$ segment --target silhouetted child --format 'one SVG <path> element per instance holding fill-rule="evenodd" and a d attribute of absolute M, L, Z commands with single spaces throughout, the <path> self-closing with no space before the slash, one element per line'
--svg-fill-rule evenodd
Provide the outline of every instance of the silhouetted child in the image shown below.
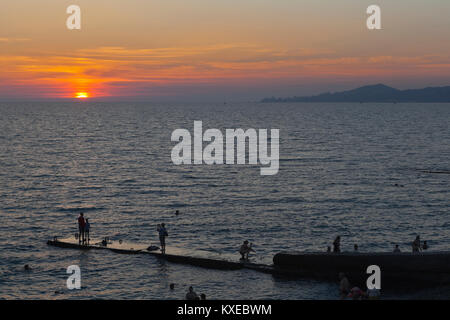
<path fill-rule="evenodd" d="M 89 245 L 90 237 L 90 226 L 89 219 L 86 219 L 85 224 L 84 230 L 85 236 L 86 239 L 87 237 L 87 242 Z"/>

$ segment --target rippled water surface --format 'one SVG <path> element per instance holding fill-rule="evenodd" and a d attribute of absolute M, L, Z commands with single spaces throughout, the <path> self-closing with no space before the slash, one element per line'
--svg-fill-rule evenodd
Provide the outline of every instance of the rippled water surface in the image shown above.
<path fill-rule="evenodd" d="M 396 242 L 406 251 L 417 232 L 428 241 L 433 250 L 450 250 L 450 174 L 428 173 L 423 171 L 450 171 L 450 104 L 197 104 L 95 103 L 82 101 L 71 103 L 0 103 L 0 298 L 53 299 L 69 298 L 128 299 L 181 299 L 190 285 L 212 299 L 336 299 L 336 284 L 305 280 L 294 281 L 249 271 L 218 271 L 162 262 L 150 256 L 127 256 L 105 251 L 84 252 L 48 247 L 45 241 L 54 235 L 69 236 L 76 232 L 76 217 L 83 210 L 90 219 L 94 235 L 145 243 L 157 243 L 156 223 L 166 222 L 169 232 L 169 243 L 177 247 L 208 250 L 212 252 L 234 253 L 245 238 L 252 241 L 257 251 L 254 261 L 269 263 L 276 252 L 283 250 L 325 250 L 337 234 L 343 235 L 343 250 L 351 250 L 356 242 L 362 251 L 390 251 Z M 280 172 L 274 176 L 261 176 L 259 166 L 175 166 L 169 157 L 174 143 L 170 139 L 172 131 L 178 128 L 193 130 L 193 120 L 203 120 L 203 128 L 280 128 Z M 67 265 L 78 264 L 82 270 L 82 290 L 74 292 L 65 289 Z M 419 297 L 450 297 L 450 288 L 440 288 L 431 291 L 392 296 L 396 298 Z M 33 266 L 31 273 L 22 271 L 24 264 Z M 170 283 L 177 284 L 174 292 L 167 289 Z M 176 209 L 182 212 L 177 218 L 173 213 Z"/>

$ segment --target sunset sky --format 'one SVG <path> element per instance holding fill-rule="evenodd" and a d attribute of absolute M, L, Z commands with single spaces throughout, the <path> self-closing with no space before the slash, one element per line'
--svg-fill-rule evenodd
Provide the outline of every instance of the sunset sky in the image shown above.
<path fill-rule="evenodd" d="M 450 85 L 450 0 L 381 0 L 377 1 L 355 0 L 77 0 L 2 0 L 0 6 L 0 100 L 43 99 L 85 97 L 112 100 L 196 101 L 257 100 L 269 96 L 309 95 L 321 92 L 348 89 L 366 84 L 383 83 L 399 88 L 418 88 L 428 86 Z M 366 27 L 366 8 L 372 4 L 379 4 L 382 10 L 382 30 L 369 31 Z M 66 8 L 72 4 L 80 5 L 82 12 L 82 30 L 68 30 L 66 26 Z"/>

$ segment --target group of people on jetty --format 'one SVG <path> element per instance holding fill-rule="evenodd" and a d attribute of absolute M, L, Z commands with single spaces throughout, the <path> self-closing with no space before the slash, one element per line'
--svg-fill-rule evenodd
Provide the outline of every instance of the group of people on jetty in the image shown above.
<path fill-rule="evenodd" d="M 357 287 L 352 287 L 347 277 L 344 272 L 339 272 L 339 289 L 341 298 L 364 299 L 378 299 L 380 295 L 380 291 L 375 289 L 364 291 Z M 90 226 L 89 219 L 85 218 L 82 211 L 77 219 L 79 232 L 78 236 L 79 244 L 89 244 L 90 240 Z M 165 255 L 166 249 L 166 239 L 169 235 L 164 223 L 162 223 L 157 225 L 156 231 L 158 232 L 161 249 L 161 253 Z M 239 248 L 239 252 L 241 256 L 240 260 L 245 262 L 249 260 L 249 254 L 256 251 L 252 248 L 252 244 L 246 239 Z M 413 254 L 429 249 L 427 241 L 422 242 L 418 234 L 415 239 L 411 244 Z M 329 245 L 327 248 L 327 253 L 341 253 L 341 236 L 337 236 L 333 242 L 333 251 Z M 186 300 L 205 300 L 206 296 L 203 294 L 199 296 L 193 290 L 191 285 L 186 295 Z M 396 244 L 393 250 L 394 253 L 400 253 L 401 251 L 398 244 Z M 354 252 L 358 252 L 358 245 L 354 243 Z M 170 287 L 173 291 L 174 284 L 171 284 Z M 177 209 L 176 215 L 180 215 Z M 25 269 L 30 268 L 26 264 Z"/>
<path fill-rule="evenodd" d="M 379 299 L 380 295 L 380 290 L 376 289 L 369 289 L 365 291 L 360 288 L 356 286 L 352 286 L 345 273 L 340 271 L 339 276 L 339 292 L 342 299 L 349 298 L 357 300 L 368 299 Z M 426 241 L 421 242 L 420 235 L 417 235 L 415 239 L 411 244 L 413 254 L 429 249 L 429 247 Z M 337 236 L 333 243 L 333 253 L 341 253 L 341 237 Z M 402 253 L 397 243 L 394 248 L 393 253 Z M 358 245 L 354 243 L 354 252 L 358 252 Z M 328 247 L 326 252 L 331 253 L 331 247 Z"/>
<path fill-rule="evenodd" d="M 429 247 L 426 241 L 421 242 L 420 237 L 420 235 L 417 235 L 415 239 L 411 244 L 413 253 L 416 253 L 429 249 Z M 333 244 L 333 253 L 340 253 L 341 251 L 341 236 L 337 236 L 334 241 Z M 393 250 L 394 253 L 401 253 L 401 251 L 398 244 L 396 244 Z M 354 252 L 358 252 L 358 244 L 354 244 Z M 327 248 L 327 252 L 331 254 L 331 248 L 329 245 Z"/>
<path fill-rule="evenodd" d="M 83 212 L 81 212 L 78 217 L 77 222 L 78 220 L 78 226 L 79 232 L 77 235 L 80 244 L 89 244 L 90 240 L 90 231 L 91 227 L 90 226 L 89 219 L 85 218 Z M 169 235 L 164 222 L 157 225 L 157 230 L 159 237 L 161 254 L 166 254 L 166 239 Z M 248 261 L 250 252 L 256 252 L 252 247 L 252 243 L 250 243 L 246 239 L 240 247 L 239 252 L 241 256 L 241 261 Z M 178 210 L 174 214 L 178 216 L 180 214 Z M 104 243 L 107 244 L 107 241 Z"/>

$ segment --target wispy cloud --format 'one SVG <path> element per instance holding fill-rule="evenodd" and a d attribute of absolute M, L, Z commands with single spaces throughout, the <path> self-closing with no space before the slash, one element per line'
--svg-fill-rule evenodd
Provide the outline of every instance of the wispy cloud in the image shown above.
<path fill-rule="evenodd" d="M 271 79 L 276 82 L 282 79 L 308 78 L 313 79 L 327 79 L 335 77 L 352 77 L 376 75 L 392 76 L 397 74 L 406 75 L 441 74 L 450 71 L 450 56 L 427 55 L 423 56 L 340 56 L 335 52 L 305 48 L 296 50 L 270 49 L 262 45 L 241 43 L 231 43 L 202 46 L 158 48 L 103 47 L 80 49 L 73 53 L 37 52 L 31 55 L 1 55 L 0 66 L 2 73 L 0 81 L 9 83 L 17 87 L 48 87 L 43 93 L 60 97 L 72 97 L 77 90 L 91 92 L 93 96 L 122 95 L 142 95 L 149 94 L 153 86 L 165 86 L 201 83 L 256 83 L 261 79 Z"/>
<path fill-rule="evenodd" d="M 4 37 L 0 37 L 0 42 L 18 42 L 29 41 L 32 39 L 26 38 L 12 38 Z"/>

